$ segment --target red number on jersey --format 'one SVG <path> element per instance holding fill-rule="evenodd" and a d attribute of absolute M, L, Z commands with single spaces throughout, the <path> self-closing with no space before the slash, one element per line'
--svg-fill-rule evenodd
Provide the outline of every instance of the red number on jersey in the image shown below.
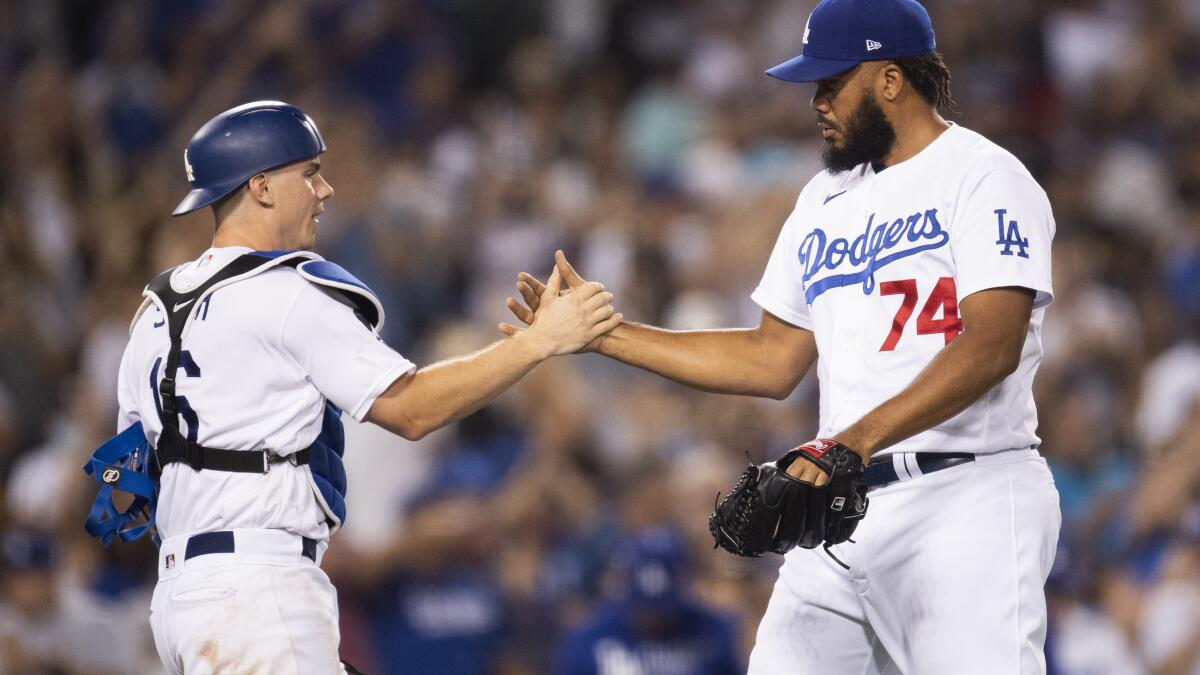
<path fill-rule="evenodd" d="M 916 326 L 918 334 L 943 334 L 947 345 L 962 331 L 962 324 L 958 314 L 955 282 L 952 277 L 941 277 L 917 318 Z M 942 319 L 933 318 L 940 307 L 942 311 Z"/>
<path fill-rule="evenodd" d="M 957 307 L 956 286 L 952 277 L 940 277 L 918 316 L 916 323 L 917 333 L 921 335 L 943 334 L 947 345 L 963 330 Z M 879 286 L 881 295 L 890 295 L 903 294 L 903 300 L 893 319 L 891 330 L 882 345 L 879 351 L 890 351 L 894 350 L 902 334 L 904 327 L 911 316 L 917 301 L 917 286 L 915 278 L 885 282 L 881 282 Z M 934 318 L 940 308 L 943 317 Z"/>
<path fill-rule="evenodd" d="M 879 285 L 881 295 L 888 295 L 903 294 L 903 300 L 893 319 L 891 330 L 879 351 L 893 351 L 900 338 L 904 327 L 917 303 L 917 288 L 915 279 L 902 280 L 883 282 Z"/>

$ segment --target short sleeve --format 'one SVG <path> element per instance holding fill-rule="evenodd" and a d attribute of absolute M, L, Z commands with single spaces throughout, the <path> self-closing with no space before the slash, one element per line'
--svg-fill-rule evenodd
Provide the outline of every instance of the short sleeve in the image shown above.
<path fill-rule="evenodd" d="M 127 344 L 126 348 L 123 353 L 118 372 L 117 385 L 117 391 L 118 411 L 116 429 L 119 433 L 141 419 L 137 410 L 137 396 L 133 389 L 135 378 L 134 374 L 129 372 L 131 344 Z M 149 387 L 149 382 L 145 385 Z"/>
<path fill-rule="evenodd" d="M 327 399 L 359 421 L 363 420 L 373 403 L 395 380 L 416 368 L 413 363 L 388 346 L 356 317 L 352 308 L 332 293 L 306 283 L 285 318 L 282 326 L 281 344 L 307 374 L 310 381 Z"/>
<path fill-rule="evenodd" d="M 762 278 L 751 297 L 758 305 L 775 316 L 798 327 L 811 331 L 813 325 L 801 282 L 803 273 L 798 256 L 797 238 L 794 231 L 799 205 L 783 226 L 768 262 Z"/>
<path fill-rule="evenodd" d="M 956 267 L 956 283 L 960 297 L 991 288 L 1018 286 L 1036 291 L 1034 307 L 1040 308 L 1050 304 L 1052 297 L 1051 270 L 1051 247 L 1055 226 L 1049 202 L 1044 192 L 1030 176 L 1014 169 L 1002 168 L 989 171 L 960 202 L 951 230 L 951 247 Z"/>

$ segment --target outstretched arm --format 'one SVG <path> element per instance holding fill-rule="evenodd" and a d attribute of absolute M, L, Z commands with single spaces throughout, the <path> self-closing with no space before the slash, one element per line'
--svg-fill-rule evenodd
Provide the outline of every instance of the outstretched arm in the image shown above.
<path fill-rule="evenodd" d="M 625 323 L 585 346 L 585 351 L 593 351 L 701 390 L 717 393 L 749 395 L 782 399 L 791 392 L 811 367 L 818 355 L 813 333 L 787 323 L 764 311 L 759 327 L 753 328 L 708 330 L 674 331 L 645 325 Z M 509 297 L 506 304 L 522 322 L 529 323 L 545 292 L 545 287 L 534 277 L 522 273 L 518 286 L 526 306 Z M 556 254 L 556 269 L 572 291 L 588 284 L 575 270 L 559 250 Z M 501 330 L 510 335 L 519 335 L 523 329 L 502 323 Z"/>
<path fill-rule="evenodd" d="M 576 292 L 560 295 L 561 278 L 556 270 L 552 275 L 529 328 L 520 334 L 493 344 L 475 353 L 429 366 L 399 378 L 375 401 L 365 418 L 410 440 L 418 439 L 438 428 L 472 413 L 493 400 L 543 361 L 551 356 L 574 352 L 620 323 L 622 316 L 613 311 L 611 293 L 604 292 L 601 284 L 586 284 Z"/>
<path fill-rule="evenodd" d="M 764 311 L 759 326 L 754 328 L 675 331 L 637 324 L 624 324 L 605 337 L 598 349 L 599 353 L 703 391 L 784 399 L 791 393 L 816 360 L 817 352 L 812 332 L 788 324 Z"/>

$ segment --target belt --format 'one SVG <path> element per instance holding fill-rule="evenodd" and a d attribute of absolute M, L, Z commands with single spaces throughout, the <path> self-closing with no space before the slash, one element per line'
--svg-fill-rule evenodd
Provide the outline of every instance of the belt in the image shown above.
<path fill-rule="evenodd" d="M 975 461 L 976 455 L 968 453 L 942 453 L 918 452 L 916 453 L 903 453 L 878 458 L 871 461 L 864 471 L 864 475 L 868 489 L 876 488 L 955 466 Z M 900 463 L 903 468 L 898 471 L 896 464 Z"/>
<path fill-rule="evenodd" d="M 273 464 L 288 463 L 294 465 L 307 465 L 310 460 L 310 449 L 306 448 L 290 455 L 280 456 L 270 450 L 246 451 L 206 447 L 186 439 L 177 430 L 165 427 L 154 452 L 159 472 L 170 463 L 178 462 L 186 464 L 198 471 L 203 469 L 230 472 L 268 474 Z"/>
<path fill-rule="evenodd" d="M 215 531 L 194 535 L 188 538 L 186 545 L 184 560 L 188 560 L 198 556 L 217 553 L 235 553 L 235 542 L 234 531 Z M 317 541 L 306 537 L 302 537 L 302 555 L 312 561 L 316 562 Z"/>

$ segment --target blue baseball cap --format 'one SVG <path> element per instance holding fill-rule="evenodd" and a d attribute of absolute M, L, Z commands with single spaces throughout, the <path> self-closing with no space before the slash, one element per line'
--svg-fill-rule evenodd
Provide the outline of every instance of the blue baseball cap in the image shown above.
<path fill-rule="evenodd" d="M 804 33 L 802 54 L 766 71 L 767 75 L 789 82 L 813 82 L 842 73 L 865 61 L 885 60 L 933 53 L 937 47 L 930 18 L 923 6 L 914 0 L 822 0 L 810 14 Z"/>
<path fill-rule="evenodd" d="M 52 534 L 42 531 L 25 528 L 17 528 L 4 533 L 0 540 L 0 561 L 5 569 L 12 571 L 19 570 L 41 570 L 50 569 L 55 562 L 57 545 Z"/>
<path fill-rule="evenodd" d="M 654 604 L 677 599 L 682 595 L 682 579 L 688 567 L 686 545 L 682 536 L 675 530 L 663 527 L 655 527 L 638 533 L 627 547 L 627 597 L 636 603 Z"/>

